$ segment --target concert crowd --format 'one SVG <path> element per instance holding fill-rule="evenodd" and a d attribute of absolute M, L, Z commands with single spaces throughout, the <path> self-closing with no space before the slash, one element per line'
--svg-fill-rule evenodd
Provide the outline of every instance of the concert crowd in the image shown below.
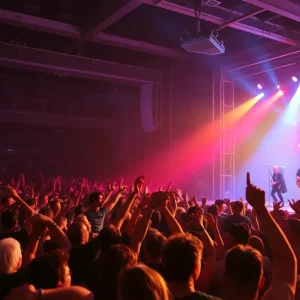
<path fill-rule="evenodd" d="M 298 282 L 300 251 L 300 201 L 289 200 L 293 215 L 284 211 L 282 202 L 274 203 L 271 213 L 267 210 L 264 191 L 251 184 L 249 174 L 245 191 L 245 199 L 215 199 L 214 204 L 208 205 L 206 198 L 197 199 L 169 183 L 153 190 L 148 185 L 146 176 L 139 176 L 132 184 L 123 179 L 113 182 L 101 182 L 80 178 L 67 178 L 60 176 L 48 178 L 40 171 L 30 178 L 21 173 L 14 178 L 4 178 L 0 183 L 0 226 L 0 299 L 65 300 L 88 299 L 111 300 L 180 300 L 216 299 L 231 300 L 280 300 L 299 299 Z"/>

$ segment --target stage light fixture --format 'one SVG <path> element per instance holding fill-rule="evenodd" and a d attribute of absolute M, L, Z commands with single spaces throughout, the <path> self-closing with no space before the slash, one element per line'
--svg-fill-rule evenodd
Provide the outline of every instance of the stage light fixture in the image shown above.
<path fill-rule="evenodd" d="M 295 82 L 299 81 L 298 80 L 298 78 L 294 76 L 293 75 L 292 80 Z"/>
<path fill-rule="evenodd" d="M 284 93 L 281 89 L 279 92 L 280 97 L 281 96 L 285 94 Z"/>
<path fill-rule="evenodd" d="M 280 85 L 277 85 L 277 89 L 280 89 Z"/>
<path fill-rule="evenodd" d="M 266 95 L 264 93 L 260 93 L 259 96 L 259 98 L 262 98 Z"/>
<path fill-rule="evenodd" d="M 261 84 L 257 84 L 257 88 L 260 90 L 262 90 L 262 88 L 263 88 Z"/>

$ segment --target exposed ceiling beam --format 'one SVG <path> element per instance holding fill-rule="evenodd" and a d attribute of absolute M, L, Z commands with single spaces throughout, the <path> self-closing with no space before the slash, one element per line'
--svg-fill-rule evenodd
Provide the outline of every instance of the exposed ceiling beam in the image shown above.
<path fill-rule="evenodd" d="M 97 34 L 104 31 L 105 30 L 131 12 L 143 4 L 140 1 L 136 0 L 129 0 L 128 2 L 123 5 L 123 6 L 110 16 L 89 30 L 84 33 L 83 38 L 88 39 L 93 37 Z"/>
<path fill-rule="evenodd" d="M 272 12 L 280 15 L 294 20 L 300 22 L 300 7 L 299 2 L 297 3 L 290 1 L 284 0 L 286 1 L 280 0 L 243 0 L 243 1 L 268 10 Z"/>
<path fill-rule="evenodd" d="M 52 34 L 59 35 L 76 39 L 80 39 L 82 35 L 80 28 L 73 25 L 41 18 L 19 13 L 0 9 L 0 23 L 9 24 L 14 26 L 18 26 L 36 31 L 47 32 Z M 156 55 L 166 57 L 183 60 L 187 58 L 187 55 L 183 52 L 157 45 L 116 36 L 101 33 L 88 40 L 102 44 L 108 44 L 117 47 Z"/>
<path fill-rule="evenodd" d="M 295 33 L 286 29 L 282 31 L 284 35 L 276 34 L 282 27 L 275 24 L 265 24 L 260 20 L 256 18 L 252 17 L 253 18 L 248 18 L 239 22 L 235 22 L 229 25 L 229 27 L 254 34 L 263 37 L 287 44 L 294 46 L 300 41 L 300 36 L 295 34 Z M 216 7 L 205 7 L 205 11 L 201 11 L 200 18 L 202 19 L 218 25 L 222 25 L 228 22 L 228 12 L 224 10 L 220 9 Z M 145 3 L 169 10 L 175 12 L 193 17 L 195 17 L 194 9 L 180 5 L 167 1 L 162 1 L 156 4 L 156 0 L 139 0 Z M 231 12 L 235 15 L 243 15 L 238 12 L 233 11 Z"/>
<path fill-rule="evenodd" d="M 121 37 L 103 33 L 99 33 L 90 40 L 99 43 L 114 46 L 119 45 L 123 48 L 134 50 L 140 52 L 145 52 L 151 54 L 169 57 L 176 59 L 185 60 L 188 56 L 183 52 L 182 52 L 161 46 L 151 44 L 140 41 L 133 40 L 126 38 Z"/>
<path fill-rule="evenodd" d="M 64 77 L 71 77 L 84 78 L 96 80 L 101 80 L 105 79 L 116 80 L 129 84 L 129 83 L 142 84 L 148 83 L 161 84 L 162 80 L 162 76 L 161 71 L 104 61 L 94 59 L 75 56 L 43 50 L 30 48 L 12 44 L 0 43 L 0 65 L 16 68 L 31 70 L 54 74 L 56 73 Z"/>

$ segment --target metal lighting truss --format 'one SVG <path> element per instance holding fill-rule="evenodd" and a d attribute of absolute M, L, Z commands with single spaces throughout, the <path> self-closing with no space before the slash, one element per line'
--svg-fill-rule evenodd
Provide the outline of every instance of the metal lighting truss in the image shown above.
<path fill-rule="evenodd" d="M 213 199 L 220 198 L 235 198 L 235 139 L 234 126 L 231 126 L 234 115 L 234 82 L 228 79 L 226 74 L 222 70 L 214 74 L 213 81 L 213 133 L 214 137 L 213 154 Z"/>

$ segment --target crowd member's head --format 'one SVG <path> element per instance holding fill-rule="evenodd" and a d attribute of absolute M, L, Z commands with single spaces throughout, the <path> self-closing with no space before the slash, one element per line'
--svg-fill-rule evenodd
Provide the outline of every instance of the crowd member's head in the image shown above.
<path fill-rule="evenodd" d="M 59 200 L 57 199 L 53 200 L 50 204 L 50 208 L 52 211 L 55 218 L 59 213 L 61 209 L 61 204 Z"/>
<path fill-rule="evenodd" d="M 233 214 L 242 214 L 244 210 L 244 205 L 242 201 L 235 201 L 231 203 L 231 206 Z"/>
<path fill-rule="evenodd" d="M 42 207 L 39 212 L 39 213 L 48 217 L 51 219 L 55 218 L 54 217 L 53 211 L 49 208 L 47 207 Z"/>
<path fill-rule="evenodd" d="M 89 230 L 85 223 L 84 223 L 80 221 L 75 221 L 69 228 L 67 234 L 72 246 L 77 246 L 85 244 L 89 241 Z"/>
<path fill-rule="evenodd" d="M 21 268 L 22 264 L 22 255 L 20 243 L 16 240 L 12 238 L 6 238 L 0 241 L 0 273 L 10 274 L 16 272 Z"/>
<path fill-rule="evenodd" d="M 251 236 L 249 239 L 248 245 L 260 252 L 262 256 L 265 256 L 265 247 L 263 242 L 259 237 L 255 236 Z"/>
<path fill-rule="evenodd" d="M 100 232 L 98 237 L 99 243 L 101 250 L 102 254 L 109 250 L 111 246 L 116 245 L 121 243 L 121 233 L 115 226 L 111 225 L 104 227 Z"/>
<path fill-rule="evenodd" d="M 159 210 L 155 210 L 152 215 L 151 220 L 151 227 L 157 229 L 159 229 L 161 224 L 162 219 L 161 212 Z"/>
<path fill-rule="evenodd" d="M 154 270 L 144 265 L 138 265 L 134 267 L 126 270 L 121 277 L 119 286 L 119 290 L 120 300 L 131 300 L 135 299 L 152 300 L 167 300 L 171 299 L 170 292 L 169 294 L 168 288 L 164 280 L 161 275 Z"/>
<path fill-rule="evenodd" d="M 172 283 L 183 284 L 187 284 L 195 280 L 199 277 L 201 269 L 201 263 L 203 248 L 202 242 L 196 237 L 190 234 L 178 234 L 170 237 L 167 242 L 164 248 L 163 253 L 163 262 L 165 269 L 165 277 L 168 282 Z"/>
<path fill-rule="evenodd" d="M 101 208 L 103 203 L 103 194 L 100 192 L 94 192 L 90 194 L 89 199 L 90 203 L 92 208 L 97 209 L 97 208 Z"/>
<path fill-rule="evenodd" d="M 49 199 L 49 198 L 47 194 L 42 194 L 41 196 L 40 194 L 39 201 L 39 207 L 44 207 L 48 205 Z"/>
<path fill-rule="evenodd" d="M 226 206 L 225 201 L 221 199 L 217 199 L 216 201 L 215 199 L 215 205 L 217 205 L 219 209 L 220 214 L 224 212 L 226 210 Z"/>
<path fill-rule="evenodd" d="M 279 171 L 279 166 L 275 165 L 273 167 L 273 171 L 274 173 L 278 173 Z"/>
<path fill-rule="evenodd" d="M 220 215 L 219 207 L 215 204 L 214 204 L 208 207 L 208 213 L 212 215 L 214 217 L 216 217 Z"/>
<path fill-rule="evenodd" d="M 263 274 L 263 268 L 262 255 L 256 250 L 249 246 L 238 245 L 229 251 L 226 258 L 224 279 L 225 291 L 227 299 L 257 299 L 259 288 L 263 287 L 264 283 Z"/>
<path fill-rule="evenodd" d="M 16 232 L 18 228 L 18 220 L 19 216 L 17 211 L 13 210 L 8 210 L 4 211 L 1 217 L 1 220 L 2 228 L 4 232 Z"/>
<path fill-rule="evenodd" d="M 37 205 L 36 206 L 37 202 L 36 199 L 32 198 L 30 198 L 26 200 L 26 203 L 34 210 L 35 210 Z"/>
<path fill-rule="evenodd" d="M 230 230 L 228 234 L 227 242 L 226 246 L 228 250 L 229 249 L 236 245 L 240 244 L 243 245 L 247 245 L 250 237 L 251 233 L 250 229 L 247 224 L 241 223 L 239 224 L 233 224 L 230 228 Z"/>
<path fill-rule="evenodd" d="M 127 269 L 136 265 L 137 263 L 137 258 L 135 253 L 128 247 L 124 245 L 119 244 L 111 247 L 100 259 L 97 268 L 97 288 L 95 286 L 96 294 L 100 299 L 117 299 L 118 289 L 118 280 L 121 274 Z"/>
<path fill-rule="evenodd" d="M 153 229 L 149 229 L 145 238 L 142 245 L 143 258 L 144 258 L 146 264 L 152 263 L 157 264 L 161 262 L 163 248 L 166 243 L 167 240 L 165 236 L 157 230 L 152 228 Z"/>
<path fill-rule="evenodd" d="M 35 288 L 39 288 L 48 289 L 62 287 L 69 287 L 71 284 L 71 275 L 70 270 L 68 265 L 69 255 L 62 251 L 57 249 L 46 255 L 40 257 L 32 261 L 29 266 L 29 283 L 35 286 Z"/>
<path fill-rule="evenodd" d="M 4 207 L 4 209 L 8 209 L 11 205 L 15 203 L 15 201 L 13 197 L 3 197 L 2 200 L 2 204 Z"/>
<path fill-rule="evenodd" d="M 80 215 L 84 213 L 86 209 L 85 208 L 84 203 L 79 203 L 79 204 L 75 209 L 75 216 L 76 216 Z"/>

